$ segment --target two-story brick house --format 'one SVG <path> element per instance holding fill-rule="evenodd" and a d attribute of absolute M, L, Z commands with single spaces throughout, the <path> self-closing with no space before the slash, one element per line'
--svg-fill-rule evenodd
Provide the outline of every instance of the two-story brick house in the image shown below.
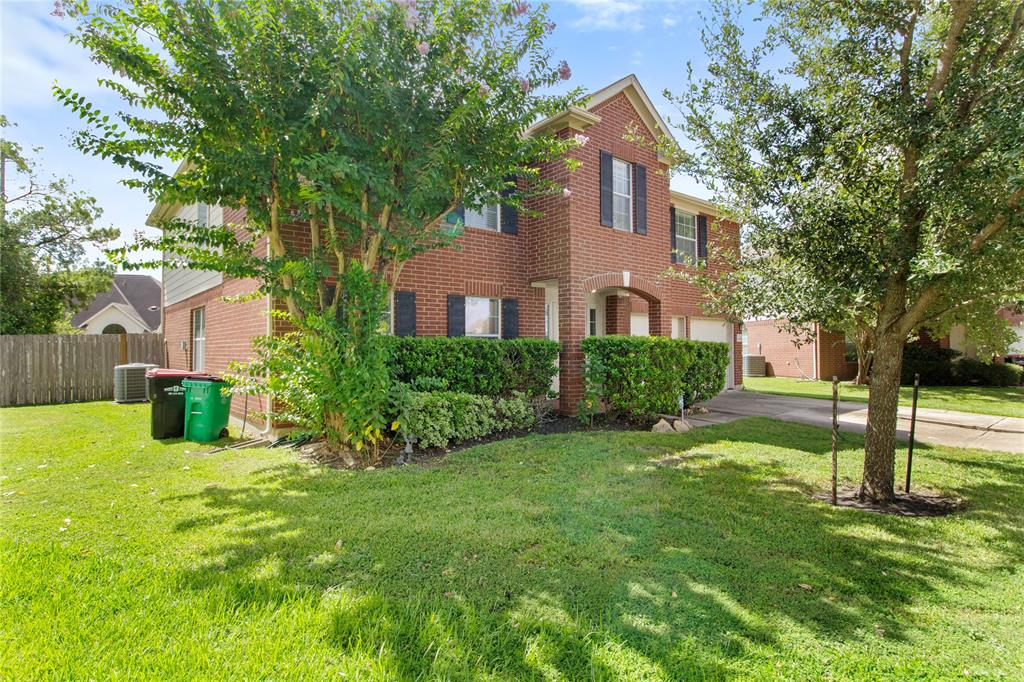
<path fill-rule="evenodd" d="M 741 384 L 740 344 L 731 323 L 703 315 L 700 294 L 692 285 L 663 275 L 708 257 L 708 240 L 739 240 L 738 226 L 713 226 L 713 204 L 670 190 L 666 164 L 654 150 L 654 139 L 671 133 L 632 74 L 590 96 L 585 108 L 574 108 L 534 125 L 529 134 L 586 135 L 589 142 L 570 153 L 583 164 L 573 173 L 561 163 L 551 163 L 541 171 L 568 189 L 567 193 L 542 197 L 529 206 L 540 218 L 496 205 L 462 213 L 464 228 L 456 249 L 439 249 L 419 255 L 405 265 L 392 302 L 392 330 L 395 334 L 547 337 L 562 342 L 558 383 L 561 410 L 572 413 L 582 395 L 580 342 L 584 336 L 610 334 L 656 335 L 727 342 L 734 348 L 726 387 Z M 266 300 L 235 304 L 219 299 L 252 290 L 252 282 L 224 279 L 220 274 L 171 269 L 164 271 L 165 332 L 170 366 L 223 372 L 229 360 L 248 358 L 251 338 L 269 331 Z M 154 221 L 174 214 L 187 219 L 233 222 L 241 217 L 215 207 L 159 206 L 151 217 Z M 646 135 L 647 143 L 628 141 L 630 130 Z M 262 408 L 259 396 L 249 408 Z M 233 410 L 244 409 L 236 400 Z"/>

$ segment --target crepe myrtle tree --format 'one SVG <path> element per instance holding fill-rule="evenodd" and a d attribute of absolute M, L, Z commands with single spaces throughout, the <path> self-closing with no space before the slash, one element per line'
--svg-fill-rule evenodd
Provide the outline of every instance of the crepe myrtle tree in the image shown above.
<path fill-rule="evenodd" d="M 1024 290 L 1024 90 L 1024 3 L 1014 0 L 824 2 L 820 0 L 767 0 L 761 6 L 764 35 L 744 37 L 738 2 L 716 1 L 701 35 L 709 57 L 706 77 L 690 76 L 688 88 L 674 97 L 682 114 L 681 127 L 697 147 L 679 166 L 709 181 L 728 217 L 744 225 L 744 257 L 736 271 L 721 277 L 696 274 L 715 304 L 743 314 L 781 315 L 800 323 L 816 322 L 862 333 L 873 354 L 861 496 L 882 503 L 894 498 L 894 462 L 898 391 L 904 345 L 916 330 L 974 314 L 983 306 L 994 308 Z"/>
<path fill-rule="evenodd" d="M 118 262 L 133 263 L 143 249 L 159 249 L 170 264 L 215 271 L 259 282 L 252 296 L 273 296 L 290 332 L 258 343 L 260 362 L 249 368 L 247 390 L 267 390 L 284 398 L 287 417 L 323 432 L 333 444 L 359 450 L 376 445 L 385 426 L 383 401 L 388 389 L 379 324 L 404 263 L 420 252 L 451 244 L 456 232 L 443 219 L 459 205 L 476 206 L 495 200 L 521 208 L 529 195 L 562 191 L 538 177 L 538 164 L 561 157 L 576 141 L 523 134 L 531 123 L 577 102 L 581 93 L 544 94 L 545 89 L 571 77 L 568 63 L 555 63 L 544 42 L 555 26 L 546 19 L 547 6 L 482 0 L 137 0 L 94 6 L 67 3 L 60 9 L 78 23 L 70 38 L 112 73 L 100 83 L 120 98 L 120 110 L 107 113 L 70 88 L 55 86 L 55 96 L 87 122 L 74 141 L 83 152 L 107 158 L 133 172 L 127 186 L 143 189 L 153 201 L 245 208 L 245 221 L 216 227 L 166 220 L 161 236 L 113 253 Z M 155 159 L 179 161 L 177 173 L 167 173 Z M 269 254 L 254 247 L 265 239 Z"/>

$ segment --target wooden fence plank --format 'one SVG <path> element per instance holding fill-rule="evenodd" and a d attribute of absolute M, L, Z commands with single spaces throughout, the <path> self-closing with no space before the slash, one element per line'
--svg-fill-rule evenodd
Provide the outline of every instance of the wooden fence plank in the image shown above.
<path fill-rule="evenodd" d="M 44 335 L 0 336 L 0 406 L 77 402 L 112 399 L 114 366 L 120 363 L 120 340 L 118 335 L 69 334 L 65 335 Z M 164 357 L 164 342 L 162 334 L 129 334 L 127 340 L 129 363 L 140 362 L 162 365 Z"/>

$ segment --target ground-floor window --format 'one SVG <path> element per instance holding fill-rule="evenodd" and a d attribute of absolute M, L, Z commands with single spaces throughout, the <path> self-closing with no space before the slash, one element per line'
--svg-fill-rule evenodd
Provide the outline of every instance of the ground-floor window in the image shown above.
<path fill-rule="evenodd" d="M 588 336 L 598 336 L 598 313 L 597 308 L 592 307 L 588 309 Z"/>
<path fill-rule="evenodd" d="M 851 363 L 858 361 L 856 349 L 856 346 L 853 339 L 849 336 L 844 336 L 844 358 L 846 362 Z"/>
<path fill-rule="evenodd" d="M 197 308 L 192 311 L 192 350 L 191 367 L 192 371 L 203 371 L 205 368 L 205 347 L 206 343 L 205 326 L 205 308 Z"/>
<path fill-rule="evenodd" d="M 486 337 L 500 337 L 500 299 L 494 298 L 472 297 L 465 297 L 465 336 Z"/>

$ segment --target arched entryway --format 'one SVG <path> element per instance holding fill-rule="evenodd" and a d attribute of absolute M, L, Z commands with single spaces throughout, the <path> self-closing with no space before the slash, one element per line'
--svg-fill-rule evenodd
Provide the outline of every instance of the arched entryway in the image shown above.
<path fill-rule="evenodd" d="M 607 334 L 671 336 L 671 321 L 662 315 L 662 289 L 654 280 L 625 271 L 600 273 L 584 279 L 583 285 L 587 298 L 587 335 L 603 335 Z M 641 306 L 630 305 L 634 295 L 643 301 Z"/>

